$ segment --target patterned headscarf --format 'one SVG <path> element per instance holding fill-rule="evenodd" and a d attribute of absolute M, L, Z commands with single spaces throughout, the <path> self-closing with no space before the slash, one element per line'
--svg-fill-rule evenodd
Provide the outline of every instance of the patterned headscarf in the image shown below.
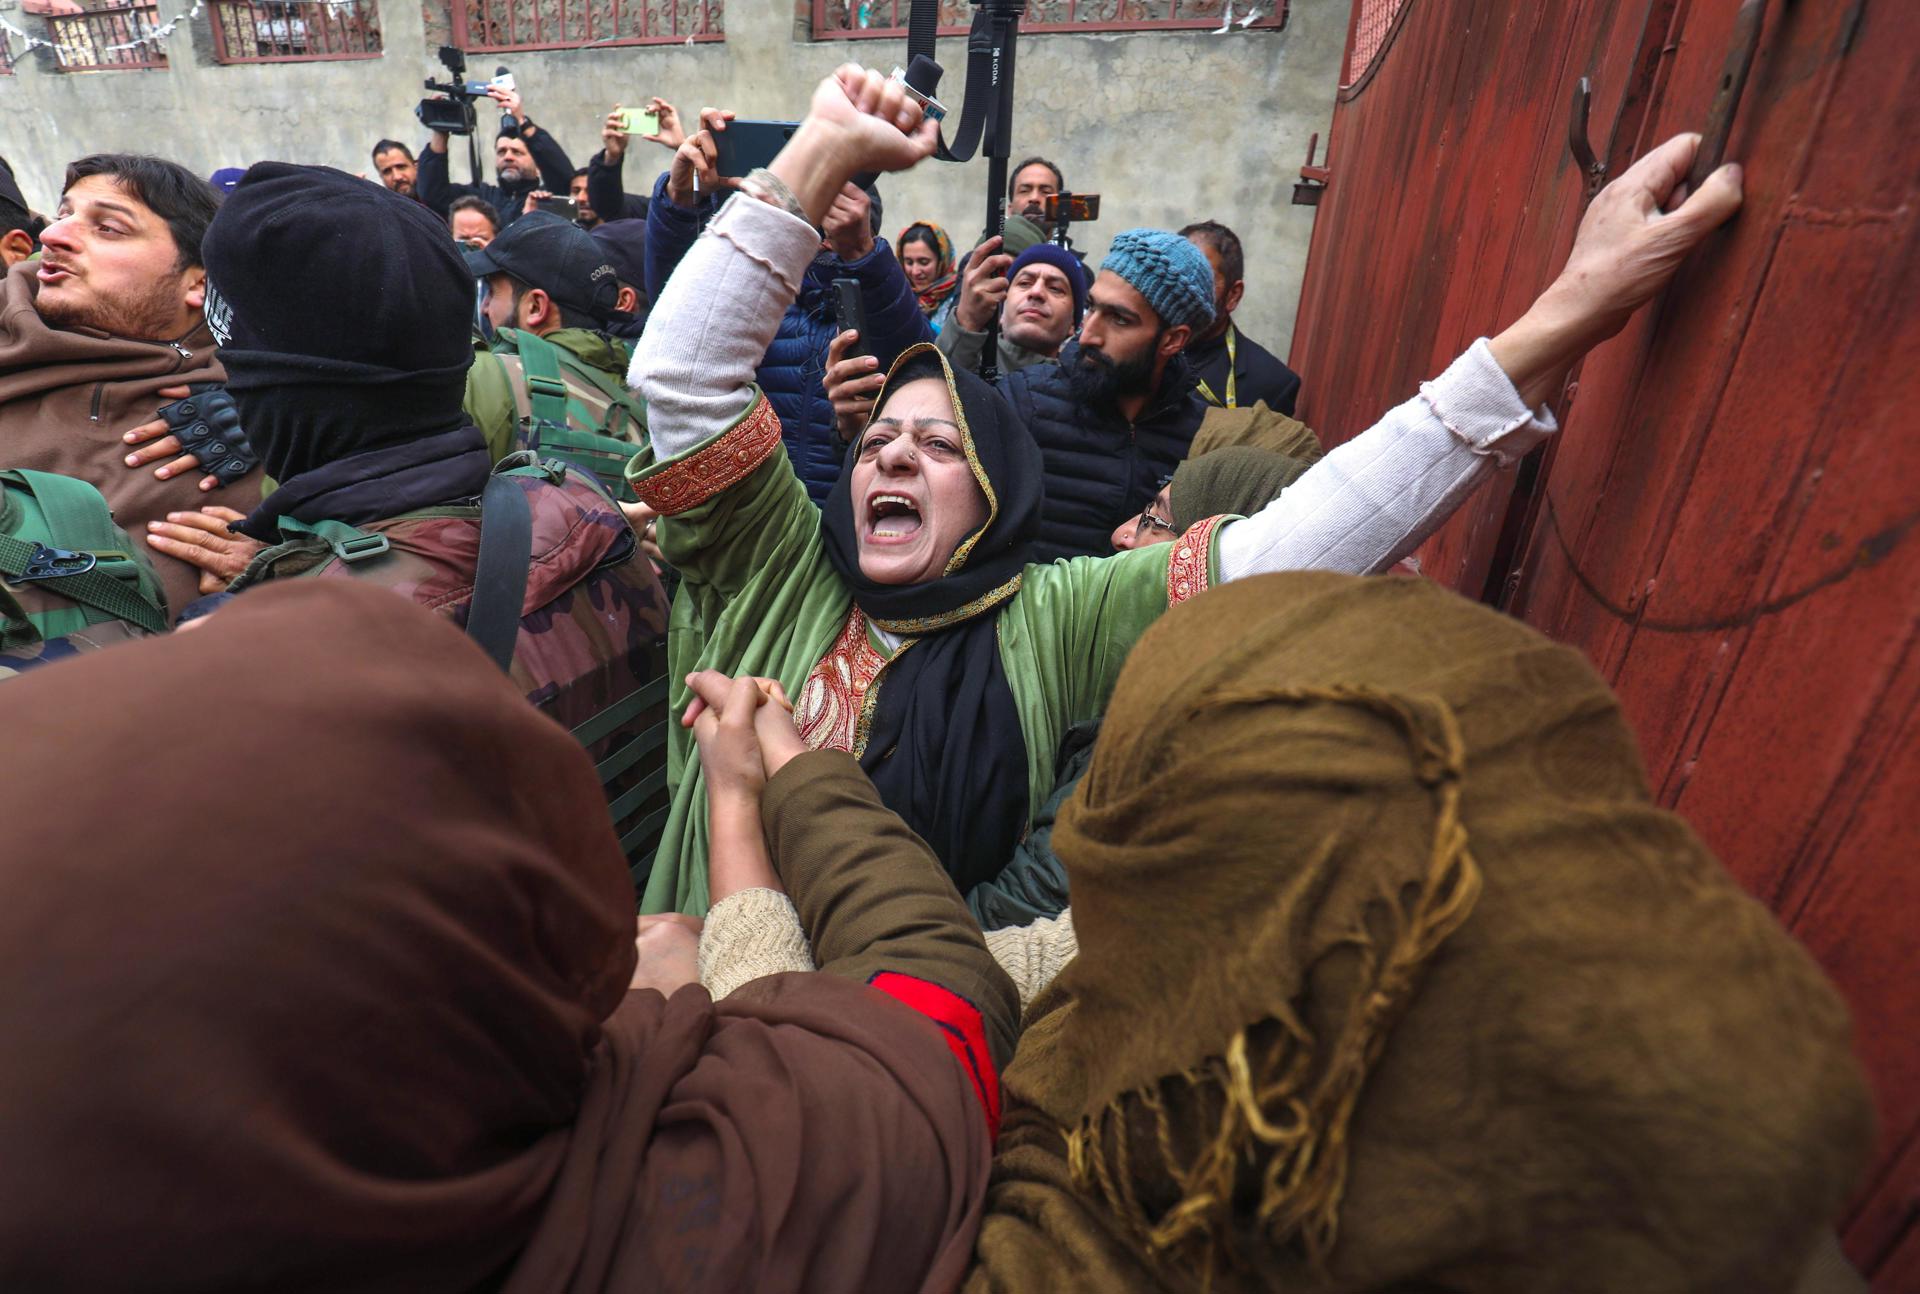
<path fill-rule="evenodd" d="M 958 278 L 952 241 L 942 227 L 929 221 L 915 221 L 903 230 L 896 241 L 896 254 L 903 254 L 910 237 L 921 230 L 934 239 L 937 262 L 935 280 L 923 291 L 916 291 L 923 314 L 930 317 L 958 286 Z"/>

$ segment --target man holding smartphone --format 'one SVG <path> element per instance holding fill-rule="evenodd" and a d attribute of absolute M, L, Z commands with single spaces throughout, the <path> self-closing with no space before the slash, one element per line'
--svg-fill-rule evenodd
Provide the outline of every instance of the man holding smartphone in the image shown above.
<path fill-rule="evenodd" d="M 622 173 L 624 158 L 634 135 L 676 151 L 685 140 L 674 105 L 655 95 L 644 109 L 628 109 L 617 103 L 604 119 L 601 135 L 604 147 L 589 160 L 582 193 L 575 195 L 602 220 L 645 219 L 649 204 L 648 197 L 625 193 Z"/>

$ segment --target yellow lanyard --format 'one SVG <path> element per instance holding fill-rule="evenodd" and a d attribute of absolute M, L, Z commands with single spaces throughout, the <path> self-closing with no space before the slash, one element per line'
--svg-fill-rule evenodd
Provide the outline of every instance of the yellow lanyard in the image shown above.
<path fill-rule="evenodd" d="M 1233 325 L 1229 324 L 1226 333 L 1226 348 L 1229 359 L 1229 365 L 1226 386 L 1226 396 L 1224 404 L 1203 379 L 1198 385 L 1199 392 L 1208 403 L 1217 407 L 1237 408 L 1237 376 L 1235 370 L 1237 359 L 1237 334 Z"/>

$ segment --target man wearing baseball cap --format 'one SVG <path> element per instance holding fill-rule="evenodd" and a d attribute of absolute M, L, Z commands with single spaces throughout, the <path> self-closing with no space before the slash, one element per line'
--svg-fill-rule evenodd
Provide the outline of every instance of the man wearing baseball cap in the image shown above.
<path fill-rule="evenodd" d="M 1163 230 L 1135 229 L 1117 235 L 1088 292 L 1079 337 L 1062 348 L 1058 363 L 1036 365 L 1008 373 L 1002 387 L 1042 448 L 1047 489 L 1036 559 L 1111 552 L 1111 533 L 1120 522 L 1139 513 L 1184 456 L 1206 410 L 1182 351 L 1193 334 L 1211 323 L 1214 308 L 1213 275 L 1205 256 L 1187 239 Z"/>
<path fill-rule="evenodd" d="M 468 375 L 465 409 L 481 429 L 496 459 L 516 449 L 538 446 L 593 470 L 613 490 L 625 488 L 619 468 L 645 441 L 645 404 L 626 390 L 624 377 L 630 356 L 624 345 L 606 330 L 632 316 L 623 308 L 619 273 L 603 246 L 591 234 L 555 214 L 535 211 L 516 221 L 485 247 L 465 252 L 468 269 L 482 284 L 482 310 L 495 332 L 490 354 L 478 355 Z M 594 450 L 594 456 L 576 456 L 575 449 Z"/>

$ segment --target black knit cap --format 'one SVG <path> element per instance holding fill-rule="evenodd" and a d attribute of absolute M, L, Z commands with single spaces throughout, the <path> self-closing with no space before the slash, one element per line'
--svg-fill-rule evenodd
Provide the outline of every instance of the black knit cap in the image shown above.
<path fill-rule="evenodd" d="M 205 313 L 248 435 L 270 475 L 280 481 L 354 452 L 415 439 L 461 425 L 475 284 L 441 220 L 413 201 L 331 168 L 265 162 L 254 165 L 222 204 L 202 243 L 207 285 Z"/>
<path fill-rule="evenodd" d="M 555 213 L 536 211 L 520 216 L 485 247 L 464 252 L 469 272 L 475 278 L 502 272 L 544 292 L 565 311 L 604 327 L 615 315 L 618 296 L 618 272 L 594 236 Z"/>
<path fill-rule="evenodd" d="M 11 166 L 4 157 L 0 157 L 0 234 L 18 228 L 37 236 L 37 230 L 33 225 L 31 210 L 17 183 Z"/>

